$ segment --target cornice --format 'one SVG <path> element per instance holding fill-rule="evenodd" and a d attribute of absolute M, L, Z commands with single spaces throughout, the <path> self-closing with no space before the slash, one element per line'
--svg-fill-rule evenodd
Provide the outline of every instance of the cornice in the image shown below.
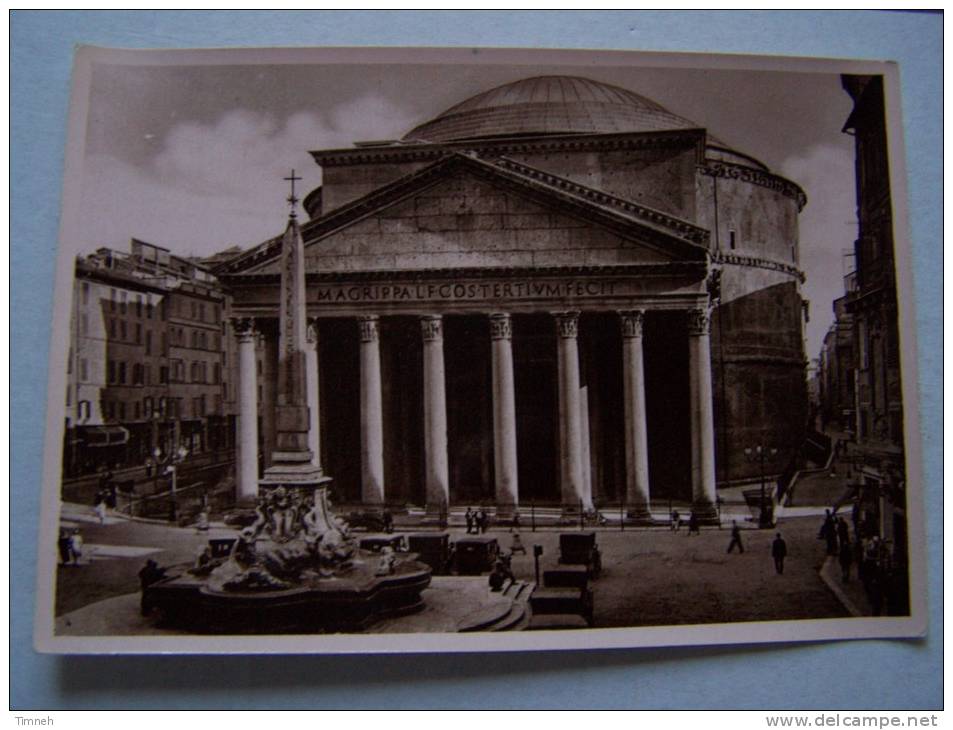
<path fill-rule="evenodd" d="M 794 277 L 802 284 L 806 281 L 806 276 L 798 267 L 784 262 L 759 257 L 747 256 L 716 251 L 711 253 L 712 263 L 734 265 L 761 268 L 781 272 Z"/>
<path fill-rule="evenodd" d="M 437 279 L 472 279 L 565 276 L 661 277 L 672 276 L 695 276 L 701 280 L 707 273 L 707 262 L 681 262 L 600 266 L 580 265 L 576 266 L 515 267 L 447 268 L 419 270 L 380 270 L 370 271 L 308 272 L 305 277 L 309 283 L 351 281 L 425 281 Z M 276 284 L 280 282 L 280 273 L 237 273 L 222 276 L 222 283 L 230 287 L 250 285 Z"/>
<path fill-rule="evenodd" d="M 739 180 L 775 191 L 795 200 L 798 206 L 799 211 L 803 209 L 807 201 L 806 195 L 798 185 L 784 178 L 771 173 L 745 166 L 721 161 L 708 160 L 703 164 L 698 166 L 699 172 L 704 175 L 729 179 Z"/>
<path fill-rule="evenodd" d="M 637 133 L 547 135 L 486 140 L 437 143 L 404 144 L 389 146 L 332 149 L 309 152 L 320 166 L 334 166 L 368 164 L 383 162 L 417 162 L 437 159 L 450 153 L 468 150 L 490 156 L 516 153 L 537 152 L 601 150 L 625 150 L 659 148 L 666 149 L 704 146 L 707 135 L 704 129 L 695 129 Z"/>

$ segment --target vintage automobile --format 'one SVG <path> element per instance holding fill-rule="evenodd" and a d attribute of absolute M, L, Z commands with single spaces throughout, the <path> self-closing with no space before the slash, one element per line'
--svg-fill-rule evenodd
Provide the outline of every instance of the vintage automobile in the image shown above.
<path fill-rule="evenodd" d="M 568 565 L 583 565 L 588 568 L 589 574 L 592 578 L 597 578 L 601 571 L 601 555 L 596 544 L 596 534 L 591 532 L 560 533 L 560 553 L 558 563 Z"/>
<path fill-rule="evenodd" d="M 584 566 L 545 571 L 543 575 L 544 586 L 535 588 L 530 600 L 533 617 L 530 629 L 579 628 L 581 618 L 585 626 L 592 626 L 594 607 L 593 592 L 589 585 L 589 570 Z"/>
<path fill-rule="evenodd" d="M 448 533 L 443 532 L 439 533 L 415 533 L 407 536 L 408 551 L 419 554 L 417 560 L 430 566 L 434 575 L 445 575 L 451 572 L 454 550 L 454 546 L 450 541 Z"/>
<path fill-rule="evenodd" d="M 478 575 L 492 570 L 500 551 L 499 545 L 496 538 L 484 536 L 459 537 L 454 546 L 454 560 L 456 572 L 461 575 Z"/>

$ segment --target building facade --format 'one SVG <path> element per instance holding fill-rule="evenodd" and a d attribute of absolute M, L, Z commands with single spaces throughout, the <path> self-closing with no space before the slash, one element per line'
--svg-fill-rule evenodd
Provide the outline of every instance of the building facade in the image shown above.
<path fill-rule="evenodd" d="M 883 82 L 881 77 L 844 75 L 842 79 L 844 88 L 854 101 L 854 107 L 843 130 L 855 137 L 858 238 L 855 244 L 856 288 L 847 295 L 846 309 L 853 321 L 853 343 L 856 360 L 856 455 L 860 481 L 859 497 L 866 533 L 881 537 L 887 542 L 893 563 L 889 570 L 903 590 L 893 590 L 892 596 L 906 596 L 907 533 L 906 528 L 906 485 L 904 473 L 903 420 L 894 244 Z M 905 607 L 893 607 L 902 613 Z"/>
<path fill-rule="evenodd" d="M 761 444 L 779 450 L 768 474 L 780 474 L 797 454 L 808 421 L 796 217 L 807 200 L 799 187 L 691 122 L 628 90 L 574 77 L 543 77 L 510 83 L 467 100 L 396 140 L 311 153 L 323 171 L 323 185 L 304 199 L 310 220 L 301 225 L 307 268 L 307 308 L 313 324 L 316 390 L 310 410 L 317 414 L 321 457 L 338 501 L 401 505 L 495 504 L 502 513 L 530 503 L 560 505 L 567 512 L 613 502 L 642 517 L 654 500 L 689 500 L 702 515 L 713 516 L 718 487 L 758 480 L 761 467 L 745 459 L 744 448 Z M 244 388 L 239 413 L 258 413 L 261 399 L 272 404 L 277 356 L 281 240 L 276 238 L 230 260 L 215 271 L 231 293 L 243 343 L 252 348 L 252 331 L 265 340 L 263 389 Z M 266 462 L 276 428 L 267 415 L 260 423 Z"/>
<path fill-rule="evenodd" d="M 66 431 L 63 467 L 64 479 L 77 478 L 100 470 L 144 466 L 157 447 L 166 454 L 178 444 L 192 455 L 234 449 L 234 402 L 229 402 L 224 320 L 227 304 L 218 281 L 199 264 L 170 254 L 166 249 L 133 239 L 130 254 L 106 249 L 76 260 L 71 321 L 66 401 Z"/>

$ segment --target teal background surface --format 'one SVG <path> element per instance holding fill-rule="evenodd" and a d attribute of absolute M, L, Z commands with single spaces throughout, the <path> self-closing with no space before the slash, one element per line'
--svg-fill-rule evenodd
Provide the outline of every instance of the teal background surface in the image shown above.
<path fill-rule="evenodd" d="M 11 558 L 10 701 L 12 709 L 412 708 L 825 709 L 929 709 L 942 707 L 942 293 L 942 15 L 929 13 L 861 11 L 813 12 L 749 11 L 467 11 L 194 11 L 15 11 L 11 13 Z M 925 468 L 930 623 L 928 638 L 922 641 L 860 641 L 803 644 L 539 653 L 396 656 L 267 657 L 59 657 L 36 654 L 32 647 L 35 574 L 49 338 L 72 56 L 77 44 L 153 48 L 256 46 L 488 46 L 747 53 L 898 61 L 901 75 L 918 334 L 921 429 Z"/>

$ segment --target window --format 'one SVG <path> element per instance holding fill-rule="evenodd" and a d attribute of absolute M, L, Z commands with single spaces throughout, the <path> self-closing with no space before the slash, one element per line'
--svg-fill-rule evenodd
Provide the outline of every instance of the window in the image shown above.
<path fill-rule="evenodd" d="M 199 307 L 199 317 L 200 321 L 205 321 L 205 304 L 200 302 Z"/>
<path fill-rule="evenodd" d="M 71 386 L 67 386 L 66 393 L 66 405 L 67 407 L 71 406 L 71 396 L 72 390 Z"/>
<path fill-rule="evenodd" d="M 110 311 L 115 311 L 116 307 L 117 293 L 115 288 L 110 288 Z"/>
<path fill-rule="evenodd" d="M 118 381 L 121 385 L 126 383 L 126 363 L 121 360 L 118 364 Z"/>
<path fill-rule="evenodd" d="M 85 420 L 89 418 L 90 414 L 90 402 L 85 400 L 81 400 L 78 404 L 78 416 L 80 420 Z"/>
<path fill-rule="evenodd" d="M 126 320 L 122 320 L 120 323 L 120 339 L 124 341 L 127 339 L 127 331 Z"/>
<path fill-rule="evenodd" d="M 143 381 L 145 385 L 151 385 L 151 366 L 147 364 L 143 366 Z"/>
<path fill-rule="evenodd" d="M 88 363 L 87 359 L 83 358 L 80 361 L 80 381 L 85 382 L 88 378 Z"/>
<path fill-rule="evenodd" d="M 196 304 L 193 300 L 191 303 L 190 301 L 190 309 L 191 319 L 194 319 L 193 320 L 197 318 L 197 308 Z"/>
<path fill-rule="evenodd" d="M 163 357 L 168 355 L 168 341 L 166 332 L 161 332 L 161 344 L 160 353 Z"/>
<path fill-rule="evenodd" d="M 153 316 L 154 307 L 150 296 L 150 301 L 147 301 L 146 306 L 146 317 L 152 320 Z"/>
<path fill-rule="evenodd" d="M 736 247 L 736 230 L 729 230 L 729 245 L 731 250 L 734 250 Z"/>
<path fill-rule="evenodd" d="M 221 368 L 219 363 L 214 363 L 213 368 L 213 384 L 219 384 L 221 381 Z"/>
<path fill-rule="evenodd" d="M 116 363 L 112 360 L 107 360 L 107 383 L 112 384 L 116 382 Z"/>
<path fill-rule="evenodd" d="M 126 406 L 125 402 L 120 401 L 118 404 L 119 421 L 125 421 L 126 417 Z"/>
<path fill-rule="evenodd" d="M 140 403 L 139 401 L 134 401 L 134 420 L 138 420 L 141 418 Z"/>
<path fill-rule="evenodd" d="M 135 363 L 132 368 L 133 382 L 134 385 L 143 385 L 143 367 L 140 363 Z"/>
<path fill-rule="evenodd" d="M 120 294 L 120 310 L 124 315 L 127 311 L 127 292 L 123 290 Z"/>
<path fill-rule="evenodd" d="M 141 294 L 137 294 L 136 297 L 135 307 L 136 311 L 136 316 L 141 318 L 143 310 L 143 302 Z"/>
<path fill-rule="evenodd" d="M 82 313 L 80 320 L 80 336 L 86 336 L 88 331 L 88 317 L 86 313 Z"/>
<path fill-rule="evenodd" d="M 152 331 L 148 329 L 145 333 L 145 355 L 152 355 Z"/>
<path fill-rule="evenodd" d="M 143 399 L 143 413 L 146 418 L 151 417 L 154 411 L 154 399 L 150 396 Z"/>
<path fill-rule="evenodd" d="M 67 368 L 67 374 L 72 374 L 73 370 L 73 352 L 71 346 L 68 351 Z"/>
<path fill-rule="evenodd" d="M 136 344 L 142 344 L 142 327 L 140 323 L 136 323 L 135 328 L 135 340 Z"/>
<path fill-rule="evenodd" d="M 109 319 L 109 336 L 112 340 L 116 338 L 116 321 L 113 319 Z"/>
<path fill-rule="evenodd" d="M 159 373 L 159 380 L 160 384 L 169 384 L 169 368 L 166 366 L 160 366 Z"/>

